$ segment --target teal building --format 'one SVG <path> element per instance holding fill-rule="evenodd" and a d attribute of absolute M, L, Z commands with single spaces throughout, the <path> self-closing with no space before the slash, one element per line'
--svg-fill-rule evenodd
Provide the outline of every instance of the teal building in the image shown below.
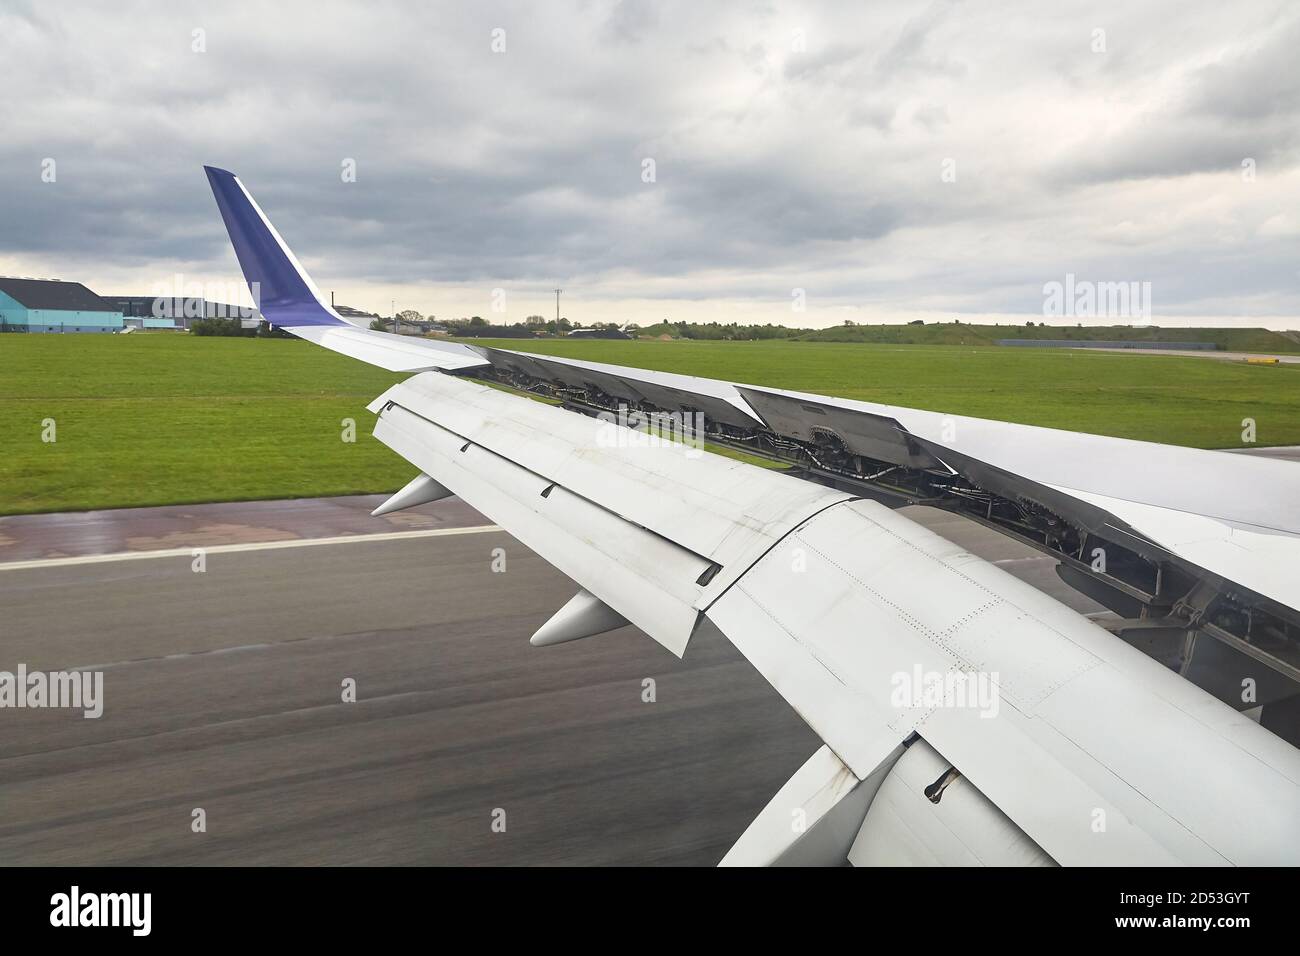
<path fill-rule="evenodd" d="M 71 333 L 114 332 L 123 328 L 124 318 L 121 310 L 97 296 L 81 283 L 27 278 L 0 277 L 0 332 Z"/>

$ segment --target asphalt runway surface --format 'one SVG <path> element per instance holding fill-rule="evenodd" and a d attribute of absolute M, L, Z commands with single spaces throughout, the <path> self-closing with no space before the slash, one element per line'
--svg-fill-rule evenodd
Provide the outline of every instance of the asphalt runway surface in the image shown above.
<path fill-rule="evenodd" d="M 681 662 L 633 628 L 541 650 L 526 640 L 576 589 L 561 574 L 455 499 L 379 520 L 367 517 L 379 497 L 178 507 L 0 519 L 0 670 L 103 669 L 105 713 L 97 720 L 72 710 L 0 709 L 0 864 L 714 864 L 820 741 L 727 641 L 696 638 Z M 1051 559 L 964 519 L 912 507 L 907 514 L 1087 613 L 1101 610 L 1057 581 Z M 192 546 L 206 547 L 206 571 L 193 571 Z M 344 680 L 355 680 L 357 702 L 342 701 Z M 192 832 L 193 811 L 206 815 L 206 833 Z M 505 554 L 505 572 L 491 569 L 497 548 Z"/>

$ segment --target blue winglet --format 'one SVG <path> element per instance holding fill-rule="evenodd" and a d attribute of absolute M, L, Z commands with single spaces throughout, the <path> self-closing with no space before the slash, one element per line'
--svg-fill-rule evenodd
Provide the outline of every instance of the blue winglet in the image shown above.
<path fill-rule="evenodd" d="M 204 166 L 207 176 L 250 291 L 263 316 L 278 327 L 347 325 L 324 305 L 312 281 L 235 175 L 223 169 Z"/>

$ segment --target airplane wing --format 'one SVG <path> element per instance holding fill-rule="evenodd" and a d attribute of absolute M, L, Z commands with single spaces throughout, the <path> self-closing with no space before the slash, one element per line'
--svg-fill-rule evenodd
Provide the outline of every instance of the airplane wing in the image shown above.
<path fill-rule="evenodd" d="M 1056 430 L 564 358 L 484 348 L 490 366 L 476 375 L 533 391 L 549 389 L 572 408 L 595 413 L 622 403 L 683 416 L 703 414 L 710 441 L 788 461 L 807 479 L 859 493 L 886 494 L 900 503 L 925 503 L 964 515 L 1057 558 L 1060 578 L 1120 615 L 1115 631 L 1147 644 L 1184 672 L 1210 681 L 1205 667 L 1228 661 L 1238 670 L 1261 666 L 1254 679 L 1267 697 L 1279 700 L 1300 694 L 1300 472 L 1292 462 Z M 1216 682 L 1215 693 L 1242 709 L 1240 679 Z M 1299 711 L 1295 712 L 1290 740 L 1300 743 Z"/>
<path fill-rule="evenodd" d="M 1300 751 L 1186 676 L 1201 658 L 1186 651 L 1177 668 L 1125 632 L 1117 635 L 864 494 L 871 489 L 951 508 L 1059 555 L 1080 586 L 1134 611 L 1133 630 L 1173 631 L 1234 652 L 1268 675 L 1269 707 L 1292 700 L 1299 688 L 1285 682 L 1295 604 L 1292 579 L 1222 549 L 1224 540 L 1251 554 L 1252 534 L 1291 554 L 1294 510 L 1295 480 L 1265 462 L 1175 449 L 1056 433 L 902 409 L 491 348 L 416 352 L 398 336 L 313 338 L 320 326 L 338 331 L 305 272 L 235 176 L 207 170 L 249 286 L 261 283 L 261 312 L 280 327 L 367 362 L 431 362 L 374 400 L 375 435 L 419 471 L 378 513 L 456 494 L 572 578 L 579 591 L 531 639 L 539 647 L 592 636 L 630 622 L 679 657 L 706 630 L 728 638 L 824 741 L 729 851 L 727 864 L 1271 864 L 1300 862 Z M 702 451 L 700 436 L 796 463 L 799 476 L 767 470 Z M 1121 446 L 1135 470 L 1156 469 L 1132 484 L 1116 481 L 1104 455 Z M 541 404 L 469 378 L 562 397 L 566 408 Z M 1108 571 L 1084 572 L 1092 543 L 1115 550 Z M 1223 501 L 1222 488 L 1244 476 L 1259 482 L 1236 503 Z M 1159 481 L 1189 467 L 1211 470 L 1166 489 Z M 1040 462 L 1034 442 L 1063 460 Z M 1260 623 L 1234 623 L 1238 607 Z M 656 414 L 648 427 L 626 414 Z"/>

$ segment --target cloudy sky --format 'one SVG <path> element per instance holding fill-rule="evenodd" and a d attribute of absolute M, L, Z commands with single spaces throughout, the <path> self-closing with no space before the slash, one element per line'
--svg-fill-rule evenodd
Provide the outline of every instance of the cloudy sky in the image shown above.
<path fill-rule="evenodd" d="M 324 290 L 349 306 L 517 321 L 532 313 L 554 315 L 553 287 L 564 287 L 564 314 L 575 321 L 743 321 L 811 325 L 927 319 L 1041 321 L 1047 282 L 1149 282 L 1154 322 L 1300 327 L 1300 6 L 1293 2 L 1175 3 L 649 3 L 607 0 L 501 3 L 7 3 L 0 10 L 0 273 L 79 279 L 103 294 L 154 293 L 185 283 L 219 293 L 241 276 L 200 167 L 206 162 L 236 171 Z M 493 289 L 504 289 L 505 313 L 492 312 Z"/>

